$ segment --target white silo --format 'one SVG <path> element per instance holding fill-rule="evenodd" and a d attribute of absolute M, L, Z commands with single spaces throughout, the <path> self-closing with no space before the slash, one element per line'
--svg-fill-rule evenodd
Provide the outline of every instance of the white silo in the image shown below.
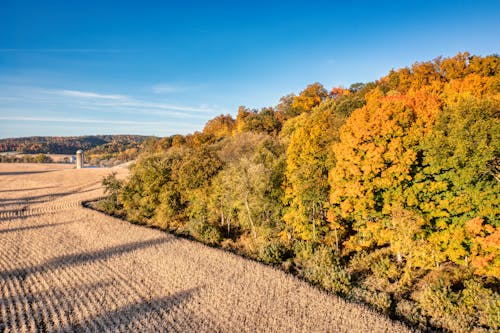
<path fill-rule="evenodd" d="M 83 149 L 82 151 L 81 149 L 76 152 L 76 168 L 78 169 L 83 168 L 84 162 L 84 156 Z"/>

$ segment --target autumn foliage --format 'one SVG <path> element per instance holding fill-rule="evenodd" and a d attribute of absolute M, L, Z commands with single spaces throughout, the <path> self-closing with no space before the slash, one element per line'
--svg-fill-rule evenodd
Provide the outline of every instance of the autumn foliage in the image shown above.
<path fill-rule="evenodd" d="M 295 273 L 328 290 L 368 304 L 379 310 L 422 328 L 429 327 L 457 331 L 500 328 L 500 297 L 498 293 L 500 273 L 500 60 L 497 55 L 482 57 L 461 53 L 453 57 L 436 59 L 393 71 L 375 82 L 355 84 L 348 88 L 336 87 L 329 92 L 318 82 L 310 85 L 297 95 L 286 95 L 277 106 L 254 111 L 241 106 L 236 117 L 220 116 L 208 122 L 203 132 L 176 139 L 180 143 L 152 149 L 137 162 L 131 178 L 118 191 L 123 213 L 136 222 L 157 225 L 178 233 L 189 234 L 207 243 L 236 251 Z"/>

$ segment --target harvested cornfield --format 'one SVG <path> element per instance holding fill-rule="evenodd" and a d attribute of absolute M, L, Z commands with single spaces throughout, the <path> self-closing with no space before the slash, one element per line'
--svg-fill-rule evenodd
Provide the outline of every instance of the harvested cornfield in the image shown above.
<path fill-rule="evenodd" d="M 368 332 L 409 331 L 405 327 L 363 307 L 326 294 L 283 272 L 220 250 L 211 248 L 155 230 L 134 225 L 82 207 L 82 201 L 103 196 L 100 180 L 113 169 L 74 169 L 67 165 L 40 165 L 0 164 L 0 332 L 69 332 L 74 331 L 97 332 L 156 332 L 160 331 L 177 332 Z M 126 169 L 114 169 L 124 176 Z"/>

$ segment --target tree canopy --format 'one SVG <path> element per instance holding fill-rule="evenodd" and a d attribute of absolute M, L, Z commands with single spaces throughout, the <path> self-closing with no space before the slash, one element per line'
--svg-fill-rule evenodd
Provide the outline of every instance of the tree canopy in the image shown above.
<path fill-rule="evenodd" d="M 320 83 L 313 83 L 299 93 L 283 96 L 278 105 L 257 110 L 239 107 L 236 117 L 221 115 L 207 122 L 203 132 L 160 139 L 143 146 L 141 157 L 132 169 L 130 178 L 122 183 L 106 179 L 113 192 L 108 207 L 132 221 L 152 225 L 279 266 L 331 291 L 369 304 L 380 311 L 405 320 L 415 326 L 455 331 L 500 330 L 500 221 L 500 58 L 496 55 L 482 57 L 460 53 L 453 57 L 415 63 L 409 67 L 393 70 L 375 82 L 353 84 L 349 88 L 335 87 L 328 91 Z"/>

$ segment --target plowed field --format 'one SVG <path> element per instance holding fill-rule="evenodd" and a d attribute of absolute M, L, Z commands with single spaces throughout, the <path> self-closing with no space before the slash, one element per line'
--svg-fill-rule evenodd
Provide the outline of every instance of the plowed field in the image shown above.
<path fill-rule="evenodd" d="M 0 332 L 206 332 L 379 332 L 408 331 L 404 327 L 359 305 L 348 303 L 334 296 L 328 295 L 283 272 L 220 250 L 214 249 L 155 230 L 130 224 L 83 207 L 80 202 L 102 196 L 101 179 L 113 169 L 86 169 L 76 170 L 66 165 L 0 164 Z M 122 175 L 126 175 L 126 169 L 116 169 Z"/>

